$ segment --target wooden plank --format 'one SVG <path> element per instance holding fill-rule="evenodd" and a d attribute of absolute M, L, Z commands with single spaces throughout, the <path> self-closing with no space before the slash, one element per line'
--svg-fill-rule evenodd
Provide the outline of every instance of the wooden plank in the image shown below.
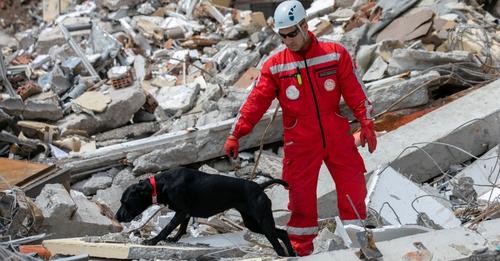
<path fill-rule="evenodd" d="M 13 160 L 5 158 L 0 158 L 0 177 L 2 177 L 2 181 L 0 184 L 0 190 L 6 189 L 10 186 L 16 185 L 20 182 L 34 175 L 51 167 L 50 165 L 34 163 L 27 161 Z"/>
<path fill-rule="evenodd" d="M 176 245 L 154 246 L 131 244 L 117 242 L 115 243 L 95 240 L 94 242 L 86 242 L 84 238 L 67 238 L 61 239 L 44 240 L 42 244 L 53 254 L 70 255 L 77 255 L 85 253 L 92 257 L 118 259 L 187 259 L 191 260 L 204 255 L 217 252 L 230 249 L 226 248 L 201 246 L 180 246 Z M 238 250 L 232 251 L 233 255 L 240 252 L 240 257 L 242 252 Z"/>

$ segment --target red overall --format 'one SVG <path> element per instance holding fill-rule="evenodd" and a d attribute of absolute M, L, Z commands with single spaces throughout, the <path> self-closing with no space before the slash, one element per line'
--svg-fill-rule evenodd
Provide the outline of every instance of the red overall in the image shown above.
<path fill-rule="evenodd" d="M 291 241 L 299 255 L 306 255 L 313 251 L 312 241 L 318 232 L 317 198 L 316 194 L 318 177 L 321 164 L 325 162 L 336 184 L 339 213 L 342 220 L 358 219 L 345 195 L 349 195 L 362 218 L 366 218 L 366 207 L 364 202 L 366 191 L 364 174 L 366 170 L 362 159 L 354 142 L 347 119 L 339 113 L 339 104 L 341 95 L 358 120 L 370 119 L 371 106 L 364 90 L 364 86 L 358 76 L 349 54 L 343 46 L 337 43 L 322 41 L 309 32 L 312 41 L 304 53 L 295 53 L 286 48 L 270 57 L 263 65 L 259 81 L 240 110 L 237 122 L 233 128 L 232 135 L 239 138 L 249 133 L 268 108 L 275 97 L 279 100 L 283 113 L 284 142 L 283 179 L 289 183 L 289 202 L 288 207 L 291 212 L 287 230 Z"/>

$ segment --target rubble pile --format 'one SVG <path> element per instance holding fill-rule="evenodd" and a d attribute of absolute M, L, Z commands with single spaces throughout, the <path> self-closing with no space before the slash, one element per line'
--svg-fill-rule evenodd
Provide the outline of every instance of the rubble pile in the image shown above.
<path fill-rule="evenodd" d="M 157 234 L 173 216 L 169 210 L 144 213 L 143 218 L 154 216 L 150 223 L 134 229 L 135 224 L 118 224 L 113 218 L 120 205 L 121 195 L 128 186 L 153 173 L 181 165 L 188 165 L 214 175 L 227 175 L 262 182 L 270 176 L 280 179 L 282 158 L 280 110 L 274 117 L 275 103 L 249 136 L 240 140 L 243 151 L 235 161 L 223 157 L 223 143 L 246 96 L 256 83 L 261 65 L 281 44 L 281 38 L 272 30 L 273 20 L 260 12 L 237 9 L 205 0 L 86 0 L 45 0 L 37 5 L 27 1 L 0 0 L 1 23 L 0 40 L 0 173 L 2 179 L 0 206 L 2 235 L 26 239 L 40 232 L 44 240 L 88 236 L 82 241 L 46 241 L 45 246 L 61 256 L 81 254 L 58 248 L 58 243 L 93 248 L 92 244 L 119 243 L 140 244 L 144 239 Z M 335 1 L 317 0 L 307 9 L 309 30 L 320 37 L 342 43 L 349 50 L 374 106 L 377 131 L 391 131 L 498 79 L 500 64 L 499 4 L 492 1 L 441 1 L 415 0 L 393 1 L 377 0 Z M 498 180 L 492 180 L 491 173 L 495 173 L 498 149 L 474 153 L 467 161 L 440 168 L 440 174 L 420 180 L 389 166 L 373 172 L 368 187 L 369 222 L 378 241 L 394 240 L 400 237 L 466 227 L 481 227 L 481 222 L 497 218 L 500 212 L 498 197 Z M 165 250 L 156 250 L 157 258 L 188 259 L 205 255 L 220 258 L 237 258 L 268 257 L 275 255 L 266 240 L 246 230 L 237 212 L 230 211 L 207 219 L 194 219 L 180 244 L 164 244 Z M 362 224 L 344 224 L 331 216 L 320 222 L 323 228 L 315 242 L 316 254 L 337 250 L 359 248 L 355 234 L 363 230 Z M 136 247 L 121 257 L 95 252 L 91 256 L 107 258 L 152 258 L 150 248 Z M 274 203 L 287 201 L 287 191 L 277 185 L 268 191 Z M 11 241 L 9 246 L 0 243 L 0 255 L 19 255 L 12 247 L 24 244 Z M 283 225 L 288 211 L 278 208 L 274 210 L 279 224 Z M 491 172 L 484 176 L 475 175 L 481 164 L 490 164 Z M 256 148 L 261 142 L 267 145 L 259 158 Z M 342 105 L 343 114 L 353 119 L 347 107 Z M 16 11 L 24 12 L 14 19 L 6 19 Z"/>

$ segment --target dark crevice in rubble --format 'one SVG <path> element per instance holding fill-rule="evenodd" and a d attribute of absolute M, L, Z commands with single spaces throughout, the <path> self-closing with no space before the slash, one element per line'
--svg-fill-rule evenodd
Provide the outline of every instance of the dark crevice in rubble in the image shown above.
<path fill-rule="evenodd" d="M 454 84 L 445 84 L 438 86 L 429 88 L 429 97 L 433 100 L 438 100 L 449 96 L 459 92 L 467 89 L 471 87 L 469 86 Z"/>

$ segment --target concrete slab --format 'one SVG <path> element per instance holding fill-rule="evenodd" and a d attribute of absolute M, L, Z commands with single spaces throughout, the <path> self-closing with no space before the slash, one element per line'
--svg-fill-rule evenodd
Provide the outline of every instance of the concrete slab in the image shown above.
<path fill-rule="evenodd" d="M 471 260 L 467 258 L 473 255 L 473 251 L 485 249 L 485 247 L 496 248 L 500 239 L 500 219 L 496 219 L 483 222 L 477 232 L 463 227 L 435 231 L 377 243 L 377 246 L 383 255 L 383 260 L 402 260 L 403 256 L 410 252 L 415 252 L 417 249 L 413 244 L 420 241 L 429 251 L 432 256 L 432 260 Z M 318 254 L 300 258 L 297 260 L 312 260 L 316 261 L 329 260 L 358 261 L 359 259 L 354 253 L 360 249 L 355 248 L 353 249 L 340 250 Z"/>
<path fill-rule="evenodd" d="M 454 214 L 450 207 L 445 205 L 437 198 L 425 195 L 437 195 L 438 191 L 429 193 L 430 187 L 424 189 L 423 187 L 416 184 L 399 173 L 391 167 L 388 167 L 381 172 L 375 172 L 372 176 L 372 181 L 368 187 L 367 206 L 376 210 L 388 222 L 393 225 L 417 224 L 418 215 L 417 211 L 425 213 L 437 224 L 445 228 L 452 228 L 460 226 L 461 222 Z"/>
<path fill-rule="evenodd" d="M 208 236 L 196 237 L 191 237 L 181 238 L 178 242 L 185 243 L 194 245 L 198 244 L 205 245 L 212 247 L 228 248 L 238 246 L 249 246 L 251 243 L 244 239 L 244 235 L 248 232 L 244 231 L 240 231 L 232 233 L 220 234 Z"/>
<path fill-rule="evenodd" d="M 497 98 L 500 93 L 500 79 L 476 90 L 463 97 L 452 102 L 378 138 L 377 150 L 371 155 L 365 147 L 359 150 L 365 162 L 365 166 L 369 174 L 379 166 L 388 164 L 395 169 L 406 175 L 412 175 L 412 181 L 421 182 L 440 174 L 440 170 L 435 166 L 433 162 L 423 150 L 433 157 L 435 161 L 439 163 L 441 168 L 445 168 L 449 165 L 464 162 L 472 157 L 460 151 L 441 144 L 431 144 L 427 142 L 439 142 L 452 144 L 465 150 L 474 155 L 481 155 L 497 144 L 500 133 L 500 105 Z M 332 188 L 332 182 L 324 182 L 329 173 L 326 167 L 322 166 L 320 173 L 320 180 L 318 184 L 318 210 L 320 218 L 332 217 L 339 214 L 334 206 L 336 201 L 336 193 Z M 286 202 L 277 202 L 273 202 L 273 208 L 286 208 Z"/>
<path fill-rule="evenodd" d="M 457 181 L 462 177 L 469 177 L 473 179 L 474 186 L 474 190 L 479 194 L 477 195 L 482 195 L 492 190 L 491 184 L 500 184 L 500 180 L 498 180 L 497 175 L 500 169 L 498 162 L 498 158 L 499 146 L 496 146 L 483 155 L 478 159 L 461 171 L 455 176 L 453 180 Z"/>

